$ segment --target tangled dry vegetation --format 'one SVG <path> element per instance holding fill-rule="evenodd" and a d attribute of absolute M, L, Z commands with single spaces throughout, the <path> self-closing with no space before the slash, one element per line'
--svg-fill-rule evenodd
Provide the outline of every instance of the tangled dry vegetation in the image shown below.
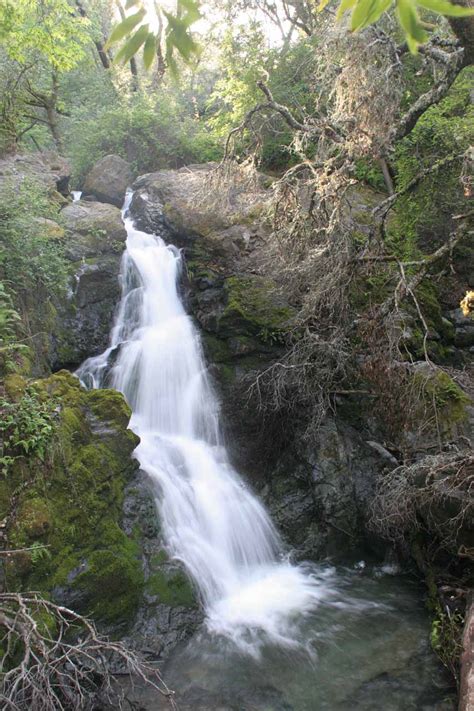
<path fill-rule="evenodd" d="M 407 46 L 396 46 L 389 28 L 372 27 L 355 36 L 329 22 L 320 29 L 314 75 L 314 92 L 319 98 L 319 110 L 313 115 L 300 115 L 277 102 L 264 82 L 257 82 L 264 98 L 229 135 L 223 161 L 211 177 L 213 194 L 231 193 L 237 181 L 256 181 L 260 144 L 259 131 L 275 115 L 293 130 L 292 152 L 295 162 L 273 186 L 273 195 L 267 217 L 273 237 L 267 242 L 267 267 L 298 312 L 288 337 L 286 355 L 259 376 L 249 389 L 250 399 L 268 412 L 296 411 L 310 413 L 307 435 L 311 440 L 333 400 L 333 394 L 354 378 L 354 360 L 362 349 L 368 352 L 377 333 L 377 358 L 403 381 L 407 379 L 406 365 L 398 369 L 398 364 L 408 359 L 401 340 L 404 300 L 410 301 L 424 335 L 423 347 L 426 360 L 431 363 L 427 350 L 428 324 L 416 292 L 425 277 L 452 252 L 455 246 L 469 234 L 468 215 L 457 215 L 458 224 L 445 243 L 431 254 L 407 262 L 387 251 L 386 233 L 387 221 L 398 198 L 416 187 L 429 173 L 441 171 L 446 164 L 455 161 L 464 167 L 472 161 L 467 154 L 451 156 L 424 170 L 399 192 L 395 191 L 388 162 L 396 140 L 410 132 L 423 112 L 445 95 L 463 64 L 463 54 L 454 41 L 436 38 L 423 48 L 426 67 L 436 77 L 430 89 L 420 96 L 408 110 L 402 113 L 403 63 L 407 55 Z M 363 208 L 365 219 L 358 219 L 356 161 L 369 158 L 379 163 L 389 196 Z M 360 313 L 353 299 L 358 284 L 377 275 L 383 300 L 366 304 Z M 238 142 L 248 138 L 251 153 L 243 164 L 236 159 Z M 373 371 L 378 364 L 372 359 Z"/>
<path fill-rule="evenodd" d="M 466 452 L 446 452 L 433 456 L 427 456 L 415 463 L 398 467 L 381 479 L 372 506 L 372 524 L 375 530 L 385 538 L 394 542 L 405 544 L 422 529 L 436 533 L 437 544 L 461 557 L 474 557 L 474 550 L 468 541 L 460 541 L 459 534 L 465 523 L 474 520 L 474 455 L 471 450 Z"/>
<path fill-rule="evenodd" d="M 144 662 L 120 642 L 111 641 L 99 634 L 92 622 L 69 609 L 46 600 L 37 593 L 5 593 L 0 593 L 0 648 L 2 655 L 0 666 L 0 699 L 3 709 L 14 711 L 30 709 L 37 711 L 85 711 L 95 709 L 119 709 L 130 708 L 119 680 L 124 677 L 130 679 L 131 683 L 141 683 L 149 685 L 168 700 L 171 709 L 176 708 L 172 692 L 166 687 L 157 669 Z"/>

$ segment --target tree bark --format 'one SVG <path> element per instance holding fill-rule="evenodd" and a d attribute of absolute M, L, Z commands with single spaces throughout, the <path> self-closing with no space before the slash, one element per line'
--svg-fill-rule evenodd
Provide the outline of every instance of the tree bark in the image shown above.
<path fill-rule="evenodd" d="M 448 20 L 452 30 L 460 42 L 464 50 L 463 65 L 466 66 L 474 63 L 474 16 L 463 18 L 448 18 Z M 455 4 L 470 8 L 474 8 L 474 0 L 455 0 Z"/>

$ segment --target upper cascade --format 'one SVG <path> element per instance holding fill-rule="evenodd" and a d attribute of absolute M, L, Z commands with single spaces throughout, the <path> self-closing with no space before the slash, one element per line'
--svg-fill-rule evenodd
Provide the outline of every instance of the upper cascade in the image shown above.
<path fill-rule="evenodd" d="M 182 561 L 197 587 L 205 609 L 208 629 L 230 637 L 243 648 L 255 652 L 261 640 L 291 645 L 298 643 L 295 619 L 310 611 L 327 592 L 327 587 L 302 567 L 290 563 L 283 557 L 283 545 L 264 507 L 231 466 L 219 431 L 219 406 L 208 376 L 199 336 L 180 299 L 178 288 L 182 259 L 178 248 L 166 245 L 162 237 L 136 230 L 128 211 L 132 195 L 128 194 L 122 213 L 127 234 L 127 245 L 122 264 L 122 297 L 108 349 L 101 355 L 87 360 L 76 373 L 88 387 L 112 386 L 123 393 L 132 408 L 131 428 L 141 439 L 134 455 L 156 486 L 156 496 L 164 538 L 170 555 Z"/>

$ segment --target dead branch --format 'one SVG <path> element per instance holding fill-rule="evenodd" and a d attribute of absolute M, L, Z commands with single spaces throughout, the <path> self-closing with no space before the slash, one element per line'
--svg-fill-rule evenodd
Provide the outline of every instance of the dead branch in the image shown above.
<path fill-rule="evenodd" d="M 401 542 L 414 537 L 417 532 L 423 529 L 435 534 L 443 547 L 457 551 L 459 533 L 465 521 L 471 520 L 474 513 L 474 457 L 472 452 L 456 452 L 427 456 L 410 466 L 402 465 L 379 479 L 371 512 L 371 527 L 387 539 L 396 542 Z"/>
<path fill-rule="evenodd" d="M 17 593 L 0 593 L 0 643 L 3 653 L 0 663 L 0 701 L 3 708 L 15 711 L 88 711 L 98 707 L 123 709 L 125 700 L 122 689 L 115 678 L 117 673 L 130 675 L 131 679 L 149 685 L 168 700 L 171 708 L 175 708 L 172 691 L 165 685 L 156 668 L 144 662 L 120 642 L 111 641 L 100 635 L 91 621 L 67 608 L 48 601 L 37 592 Z"/>

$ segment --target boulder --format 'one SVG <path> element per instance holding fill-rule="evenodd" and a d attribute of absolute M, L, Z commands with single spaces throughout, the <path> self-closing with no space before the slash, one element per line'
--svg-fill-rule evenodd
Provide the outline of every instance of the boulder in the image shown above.
<path fill-rule="evenodd" d="M 25 181 L 33 181 L 46 187 L 51 195 L 60 198 L 69 194 L 69 182 L 71 170 L 67 159 L 51 151 L 46 151 L 38 153 L 17 154 L 0 160 L 0 191 L 3 183 L 18 185 Z"/>
<path fill-rule="evenodd" d="M 216 188 L 212 182 L 216 180 L 214 163 L 188 166 L 179 170 L 164 170 L 140 176 L 133 185 L 134 194 L 131 205 L 131 211 L 139 227 L 150 232 L 160 232 L 164 227 L 169 229 L 168 238 L 181 247 L 203 249 L 217 258 L 233 264 L 244 255 L 254 251 L 255 246 L 266 237 L 266 229 L 261 218 L 271 193 L 265 186 L 271 179 L 263 175 L 257 175 L 254 182 L 233 186 L 225 195 L 225 189 Z"/>
<path fill-rule="evenodd" d="M 474 319 L 468 316 L 464 315 L 460 308 L 458 308 L 450 312 L 451 321 L 454 325 L 454 342 L 457 347 L 462 348 L 470 347 L 474 345 Z"/>
<path fill-rule="evenodd" d="M 130 166 L 125 160 L 116 155 L 107 155 L 98 161 L 93 167 L 87 175 L 84 182 L 83 191 L 85 196 L 90 195 L 95 196 L 98 200 L 121 207 L 123 203 L 126 190 L 132 183 L 133 178 Z"/>
<path fill-rule="evenodd" d="M 53 370 L 64 367 L 75 368 L 86 358 L 102 352 L 107 346 L 115 308 L 120 298 L 119 274 L 122 254 L 125 248 L 126 234 L 119 209 L 109 204 L 82 201 L 68 205 L 61 213 L 66 228 L 65 254 L 70 264 L 70 287 L 64 298 L 56 303 L 56 321 L 52 330 L 50 363 Z"/>

